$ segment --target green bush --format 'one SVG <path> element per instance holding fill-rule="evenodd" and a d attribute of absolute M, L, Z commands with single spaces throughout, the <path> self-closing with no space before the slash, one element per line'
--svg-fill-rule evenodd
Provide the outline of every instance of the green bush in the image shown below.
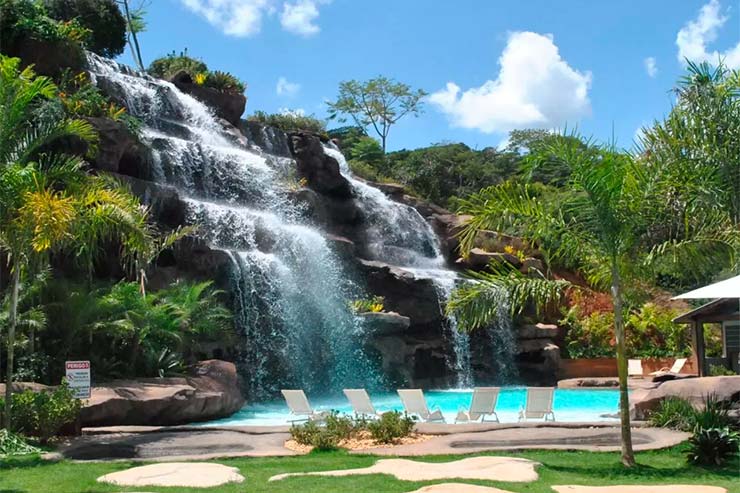
<path fill-rule="evenodd" d="M 652 426 L 672 428 L 683 431 L 694 431 L 702 429 L 710 429 L 732 427 L 732 421 L 729 415 L 729 409 L 725 402 L 721 401 L 714 395 L 709 395 L 704 398 L 703 406 L 697 409 L 688 401 L 682 398 L 673 396 L 662 400 L 658 408 L 649 415 L 648 420 Z"/>
<path fill-rule="evenodd" d="M 302 115 L 294 112 L 289 112 L 273 114 L 269 114 L 262 111 L 257 111 L 249 116 L 247 120 L 258 122 L 268 126 L 274 127 L 284 131 L 284 132 L 303 131 L 311 132 L 319 134 L 325 134 L 326 122 L 311 116 Z"/>
<path fill-rule="evenodd" d="M 80 26 L 91 31 L 86 44 L 90 50 L 100 55 L 111 58 L 115 57 L 123 53 L 126 45 L 126 21 L 114 0 L 44 0 L 44 4 L 50 17 L 59 21 L 76 21 Z"/>
<path fill-rule="evenodd" d="M 367 422 L 367 427 L 373 439 L 380 443 L 394 443 L 399 439 L 408 436 L 413 430 L 415 422 L 408 414 L 395 411 L 390 411 L 385 413 L 376 421 Z"/>
<path fill-rule="evenodd" d="M 733 459 L 737 456 L 740 449 L 740 435 L 726 427 L 724 428 L 718 428 L 700 429 L 695 432 L 693 436 L 689 438 L 689 449 L 687 456 L 689 462 L 702 465 L 711 466 L 721 466 L 728 461 Z"/>
<path fill-rule="evenodd" d="M 231 74 L 227 72 L 217 71 L 207 73 L 203 85 L 221 92 L 234 93 L 243 93 L 247 86 L 241 81 Z"/>
<path fill-rule="evenodd" d="M 38 437 L 41 443 L 45 443 L 59 432 L 63 426 L 75 421 L 81 409 L 81 402 L 73 397 L 73 392 L 64 381 L 63 383 L 50 392 L 36 392 L 29 390 L 13 394 L 11 405 L 13 416 L 13 428 L 23 434 Z M 4 402 L 0 402 L 0 408 L 4 408 Z"/>
<path fill-rule="evenodd" d="M 685 325 L 676 324 L 672 321 L 678 313 L 673 309 L 650 303 L 646 303 L 630 313 L 625 319 L 625 330 L 629 357 L 650 358 L 679 357 L 688 356 L 691 352 L 689 332 Z M 616 353 L 613 334 L 614 316 L 612 311 L 598 310 L 582 315 L 580 305 L 574 304 L 565 314 L 559 323 L 567 328 L 566 342 L 569 358 L 589 358 L 614 357 Z"/>
<path fill-rule="evenodd" d="M 736 374 L 734 371 L 721 365 L 710 365 L 709 370 L 709 376 L 735 376 Z"/>
<path fill-rule="evenodd" d="M 337 434 L 325 427 L 321 427 L 315 421 L 309 421 L 301 425 L 292 425 L 290 429 L 290 433 L 292 437 L 297 443 L 314 447 L 315 450 L 324 451 L 337 450 L 340 439 Z"/>
<path fill-rule="evenodd" d="M 576 309 L 572 308 L 560 324 L 567 326 L 566 345 L 570 358 L 599 358 L 615 356 L 615 349 L 612 343 L 613 335 L 613 312 L 594 312 L 583 318 L 578 317 Z"/>
<path fill-rule="evenodd" d="M 695 410 L 692 416 L 692 429 L 705 429 L 731 427 L 733 422 L 729 415 L 729 408 L 726 402 L 720 401 L 715 394 L 710 394 L 704 398 L 704 403 L 702 408 Z"/>
<path fill-rule="evenodd" d="M 169 79 L 178 73 L 184 71 L 194 78 L 198 74 L 208 72 L 207 65 L 200 60 L 188 56 L 186 49 L 178 55 L 174 51 L 164 57 L 159 58 L 152 61 L 147 71 L 152 76 L 164 79 Z"/>
<path fill-rule="evenodd" d="M 338 412 L 334 411 L 327 416 L 323 426 L 314 421 L 309 421 L 301 425 L 295 425 L 291 426 L 290 432 L 293 439 L 299 444 L 312 446 L 317 450 L 334 450 L 338 448 L 341 441 L 350 439 L 365 427 L 365 421 L 354 422 L 350 417 L 340 415 Z"/>
<path fill-rule="evenodd" d="M 82 25 L 75 19 L 61 22 L 49 17 L 42 3 L 26 0 L 0 0 L 0 46 L 14 46 L 26 37 L 44 41 L 70 41 L 77 45 L 84 44 L 89 41 L 92 32 Z"/>
<path fill-rule="evenodd" d="M 150 65 L 147 71 L 152 76 L 164 79 L 170 79 L 181 71 L 189 74 L 195 84 L 211 88 L 221 92 L 232 93 L 243 93 L 246 88 L 245 84 L 233 75 L 227 72 L 217 71 L 209 71 L 207 65 L 202 61 L 188 56 L 187 49 L 177 54 L 174 51 L 166 56 L 154 60 Z"/>
<path fill-rule="evenodd" d="M 687 431 L 693 428 L 692 417 L 695 411 L 691 403 L 684 399 L 672 396 L 661 401 L 657 409 L 650 413 L 648 420 L 651 426 L 669 428 L 679 430 Z"/>

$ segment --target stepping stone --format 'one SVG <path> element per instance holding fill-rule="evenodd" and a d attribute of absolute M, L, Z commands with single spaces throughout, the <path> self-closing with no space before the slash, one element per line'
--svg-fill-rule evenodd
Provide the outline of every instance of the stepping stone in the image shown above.
<path fill-rule="evenodd" d="M 496 488 L 460 483 L 444 483 L 424 487 L 409 493 L 514 493 L 509 491 Z"/>
<path fill-rule="evenodd" d="M 405 459 L 391 459 L 379 460 L 372 466 L 365 468 L 315 472 L 282 474 L 271 477 L 269 481 L 281 480 L 288 477 L 309 475 L 328 476 L 338 476 L 380 474 L 388 474 L 405 481 L 428 481 L 446 479 L 457 479 L 492 480 L 506 482 L 530 482 L 535 481 L 539 478 L 534 468 L 539 464 L 531 460 L 509 457 L 474 457 L 451 462 L 437 463 L 422 462 Z"/>
<path fill-rule="evenodd" d="M 652 486 L 630 485 L 605 486 L 601 487 L 570 485 L 557 485 L 551 487 L 558 493 L 728 493 L 725 488 L 709 486 L 695 485 L 670 485 Z"/>
<path fill-rule="evenodd" d="M 98 478 L 98 482 L 110 483 L 120 486 L 153 486 L 176 487 L 209 488 L 233 482 L 240 483 L 245 480 L 237 468 L 211 463 L 173 463 L 160 463 L 137 467 L 105 475 Z"/>

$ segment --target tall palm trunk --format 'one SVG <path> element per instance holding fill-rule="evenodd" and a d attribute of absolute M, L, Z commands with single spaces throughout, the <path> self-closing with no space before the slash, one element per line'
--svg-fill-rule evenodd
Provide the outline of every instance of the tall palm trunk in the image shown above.
<path fill-rule="evenodd" d="M 14 359 L 14 353 L 15 333 L 17 322 L 17 312 L 20 278 L 20 263 L 14 259 L 12 270 L 10 287 L 11 291 L 7 344 L 6 377 L 5 400 L 5 421 L 4 425 L 6 429 L 11 430 L 12 416 L 11 418 L 12 390 L 12 382 Z"/>
<path fill-rule="evenodd" d="M 617 348 L 617 360 L 620 400 L 621 442 L 622 462 L 627 468 L 636 465 L 632 444 L 629 410 L 628 379 L 628 368 L 626 355 L 625 330 L 623 316 L 623 304 L 620 272 L 617 259 L 612 258 L 612 292 L 614 308 L 614 324 Z"/>

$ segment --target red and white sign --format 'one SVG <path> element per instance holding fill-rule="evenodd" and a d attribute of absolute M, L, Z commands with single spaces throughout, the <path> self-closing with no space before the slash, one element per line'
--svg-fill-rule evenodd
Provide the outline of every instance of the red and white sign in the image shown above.
<path fill-rule="evenodd" d="M 68 361 L 65 363 L 66 375 L 66 380 L 73 393 L 73 397 L 79 399 L 89 399 L 91 395 L 90 361 Z"/>

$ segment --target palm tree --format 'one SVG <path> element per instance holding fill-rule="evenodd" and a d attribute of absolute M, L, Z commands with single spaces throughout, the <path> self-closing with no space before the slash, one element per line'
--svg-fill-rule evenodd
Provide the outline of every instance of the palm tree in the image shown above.
<path fill-rule="evenodd" d="M 11 388 L 19 293 L 22 277 L 27 276 L 34 267 L 43 263 L 51 251 L 72 247 L 85 259 L 92 259 L 92 253 L 100 242 L 116 242 L 121 245 L 123 258 L 129 258 L 149 242 L 150 236 L 146 227 L 147 213 L 133 196 L 109 178 L 89 175 L 84 171 L 85 163 L 78 157 L 48 152 L 50 145 L 59 139 L 73 137 L 95 143 L 96 133 L 90 124 L 82 120 L 66 119 L 47 121 L 31 118 L 32 111 L 39 100 L 56 97 L 57 88 L 49 78 L 37 76 L 30 67 L 20 71 L 20 59 L 0 56 L 0 249 L 9 259 L 11 275 L 9 290 L 8 336 L 5 408 L 5 427 L 11 429 Z"/>
<path fill-rule="evenodd" d="M 461 212 L 473 215 L 460 236 L 463 253 L 469 252 L 479 231 L 513 228 L 546 252 L 549 260 L 577 265 L 596 286 L 609 285 L 613 299 L 619 382 L 622 449 L 622 462 L 627 467 L 635 465 L 630 428 L 624 324 L 623 279 L 633 271 L 629 268 L 642 241 L 645 195 L 650 193 L 651 185 L 630 155 L 616 151 L 614 146 L 596 145 L 571 135 L 567 138 L 553 139 L 540 153 L 530 156 L 531 169 L 536 169 L 542 159 L 559 159 L 567 169 L 566 192 L 555 201 L 542 199 L 532 185 L 510 182 L 488 188 L 462 202 Z M 511 305 L 519 309 L 531 299 L 553 302 L 569 285 L 562 281 L 552 281 L 537 272 L 535 278 L 500 270 L 479 277 L 479 283 L 462 288 L 455 293 L 449 308 L 456 313 L 463 330 L 479 327 L 490 322 L 496 311 L 490 305 L 502 291 L 513 294 Z"/>

